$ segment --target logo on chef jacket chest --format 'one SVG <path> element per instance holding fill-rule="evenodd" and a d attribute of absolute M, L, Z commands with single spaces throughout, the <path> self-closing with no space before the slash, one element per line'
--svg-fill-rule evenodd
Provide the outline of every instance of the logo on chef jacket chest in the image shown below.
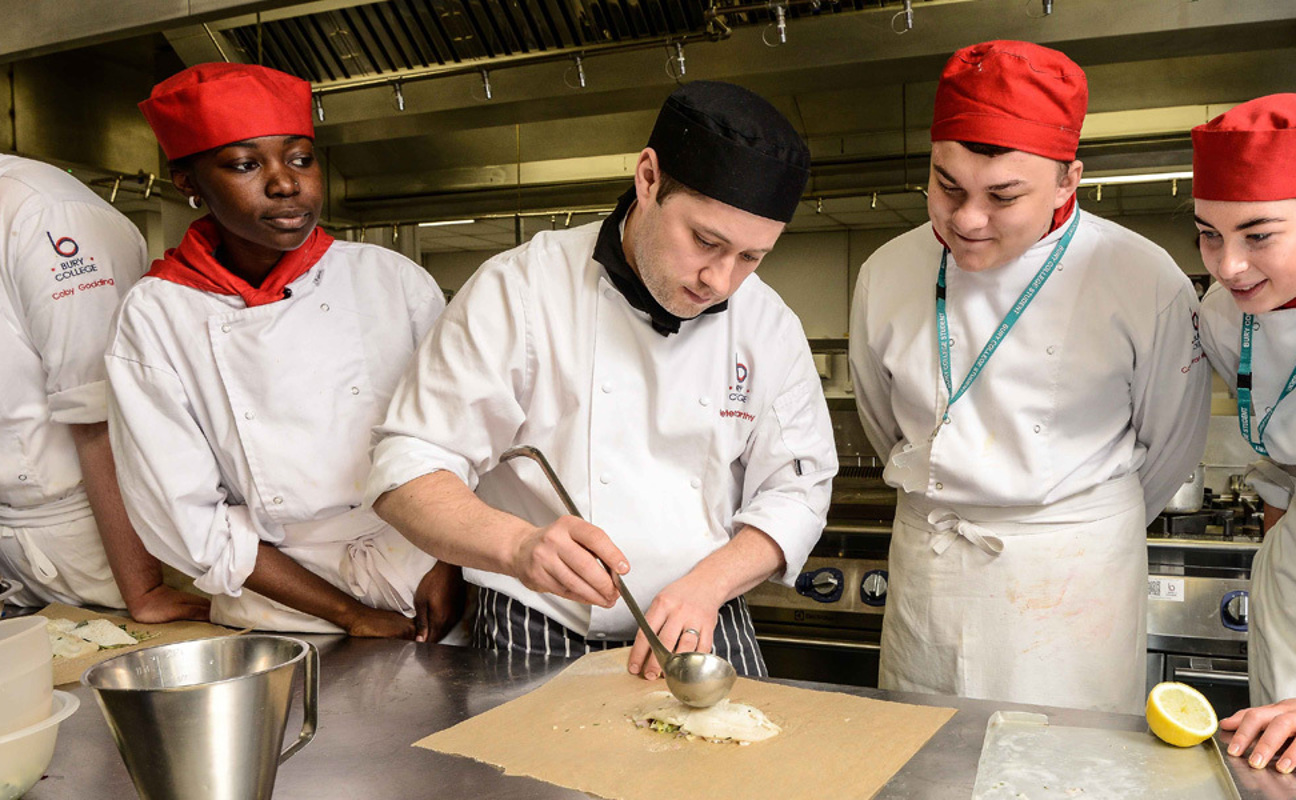
<path fill-rule="evenodd" d="M 79 245 L 73 238 L 65 236 L 56 238 L 51 231 L 47 231 L 47 238 L 51 247 L 60 258 L 51 268 L 55 281 L 61 283 L 86 274 L 97 272 L 98 268 L 93 256 L 82 255 Z"/>
<path fill-rule="evenodd" d="M 752 372 L 748 364 L 741 360 L 739 355 L 735 354 L 731 376 L 727 384 L 726 398 L 729 404 L 746 404 L 750 398 L 752 382 Z M 736 418 L 754 422 L 755 417 L 746 411 L 732 408 L 726 408 L 719 411 L 721 418 Z"/>
<path fill-rule="evenodd" d="M 751 390 L 751 370 L 735 354 L 733 376 L 735 380 L 728 386 L 728 401 L 746 403 Z"/>

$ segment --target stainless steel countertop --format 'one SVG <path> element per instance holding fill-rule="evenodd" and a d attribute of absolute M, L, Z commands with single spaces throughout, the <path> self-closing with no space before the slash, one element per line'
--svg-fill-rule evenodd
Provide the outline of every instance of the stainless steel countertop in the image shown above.
<path fill-rule="evenodd" d="M 474 649 L 385 640 L 348 639 L 340 636 L 302 636 L 318 645 L 322 659 L 319 730 L 313 742 L 279 769 L 275 800 L 460 798 L 539 800 L 588 796 L 527 778 L 507 777 L 488 765 L 412 747 L 414 741 L 514 698 L 538 686 L 571 662 L 558 658 L 501 656 Z M 892 693 L 857 687 L 787 682 L 796 685 L 869 697 L 957 708 L 958 712 L 877 796 L 889 800 L 970 799 L 987 721 L 992 711 L 1008 708 L 1039 711 L 1062 723 L 1130 730 L 1146 730 L 1142 717 L 992 703 L 928 695 Z M 72 691 L 81 699 L 81 708 L 60 727 L 56 751 L 46 777 L 25 796 L 30 800 L 128 800 L 136 796 L 91 691 L 78 685 Z M 1296 797 L 1296 777 L 1252 770 L 1241 760 L 1228 758 L 1243 799 L 1274 800 Z M 288 738 L 293 737 L 300 724 L 299 708 L 288 722 Z M 823 794 L 834 795 L 833 787 L 818 787 Z"/>

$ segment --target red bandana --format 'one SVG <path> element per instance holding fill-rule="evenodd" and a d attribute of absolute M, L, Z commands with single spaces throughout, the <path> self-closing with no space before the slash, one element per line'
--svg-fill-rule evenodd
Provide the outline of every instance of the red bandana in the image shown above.
<path fill-rule="evenodd" d="M 294 250 L 286 252 L 268 274 L 260 287 L 254 287 L 219 263 L 213 255 L 221 240 L 219 230 L 210 214 L 192 223 L 179 247 L 168 250 L 162 259 L 154 261 L 147 275 L 196 289 L 222 295 L 240 295 L 249 308 L 276 302 L 285 298 L 285 288 L 312 267 L 326 252 L 335 239 L 317 226 L 303 245 Z"/>

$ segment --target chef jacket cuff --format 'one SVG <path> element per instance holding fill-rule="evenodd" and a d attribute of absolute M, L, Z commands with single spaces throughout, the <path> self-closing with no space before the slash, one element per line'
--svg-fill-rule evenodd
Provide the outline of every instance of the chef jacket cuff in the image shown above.
<path fill-rule="evenodd" d="M 476 489 L 476 475 L 467 459 L 453 452 L 423 440 L 407 436 L 390 436 L 381 441 L 374 449 L 372 458 L 373 464 L 366 485 L 363 500 L 364 507 L 371 508 L 379 497 L 419 477 L 439 471 L 448 471 L 460 478 L 470 489 Z"/>
<path fill-rule="evenodd" d="M 107 381 L 97 381 L 61 391 L 48 395 L 48 401 L 53 421 L 62 424 L 96 424 L 107 420 Z"/>
<path fill-rule="evenodd" d="M 782 550 L 786 566 L 783 574 L 770 579 L 792 587 L 823 530 L 825 520 L 816 512 L 797 500 L 776 495 L 767 494 L 760 497 L 733 517 L 733 530 L 739 530 L 744 526 L 751 526 L 767 534 Z"/>
<path fill-rule="evenodd" d="M 1265 460 L 1260 460 L 1251 464 L 1244 478 L 1256 491 L 1266 505 L 1286 509 L 1290 507 L 1293 491 L 1296 487 L 1296 478 L 1275 463 Z"/>
<path fill-rule="evenodd" d="M 242 594 L 243 585 L 254 569 L 258 551 L 259 539 L 251 538 L 245 540 L 233 535 L 227 540 L 227 544 L 207 572 L 196 577 L 193 585 L 200 590 L 212 595 L 224 595 L 237 598 Z"/>

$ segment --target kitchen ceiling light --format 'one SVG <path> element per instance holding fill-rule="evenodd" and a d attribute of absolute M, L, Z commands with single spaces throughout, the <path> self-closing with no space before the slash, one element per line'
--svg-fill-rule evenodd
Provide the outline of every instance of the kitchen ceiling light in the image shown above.
<path fill-rule="evenodd" d="M 1086 186 L 1099 185 L 1133 184 L 1166 181 L 1189 180 L 1193 177 L 1191 171 L 1152 173 L 1086 177 L 1081 179 L 1079 183 Z"/>
<path fill-rule="evenodd" d="M 436 227 L 458 225 L 473 224 L 477 221 L 474 219 L 455 219 L 450 220 L 422 222 L 417 225 L 420 227 Z"/>

